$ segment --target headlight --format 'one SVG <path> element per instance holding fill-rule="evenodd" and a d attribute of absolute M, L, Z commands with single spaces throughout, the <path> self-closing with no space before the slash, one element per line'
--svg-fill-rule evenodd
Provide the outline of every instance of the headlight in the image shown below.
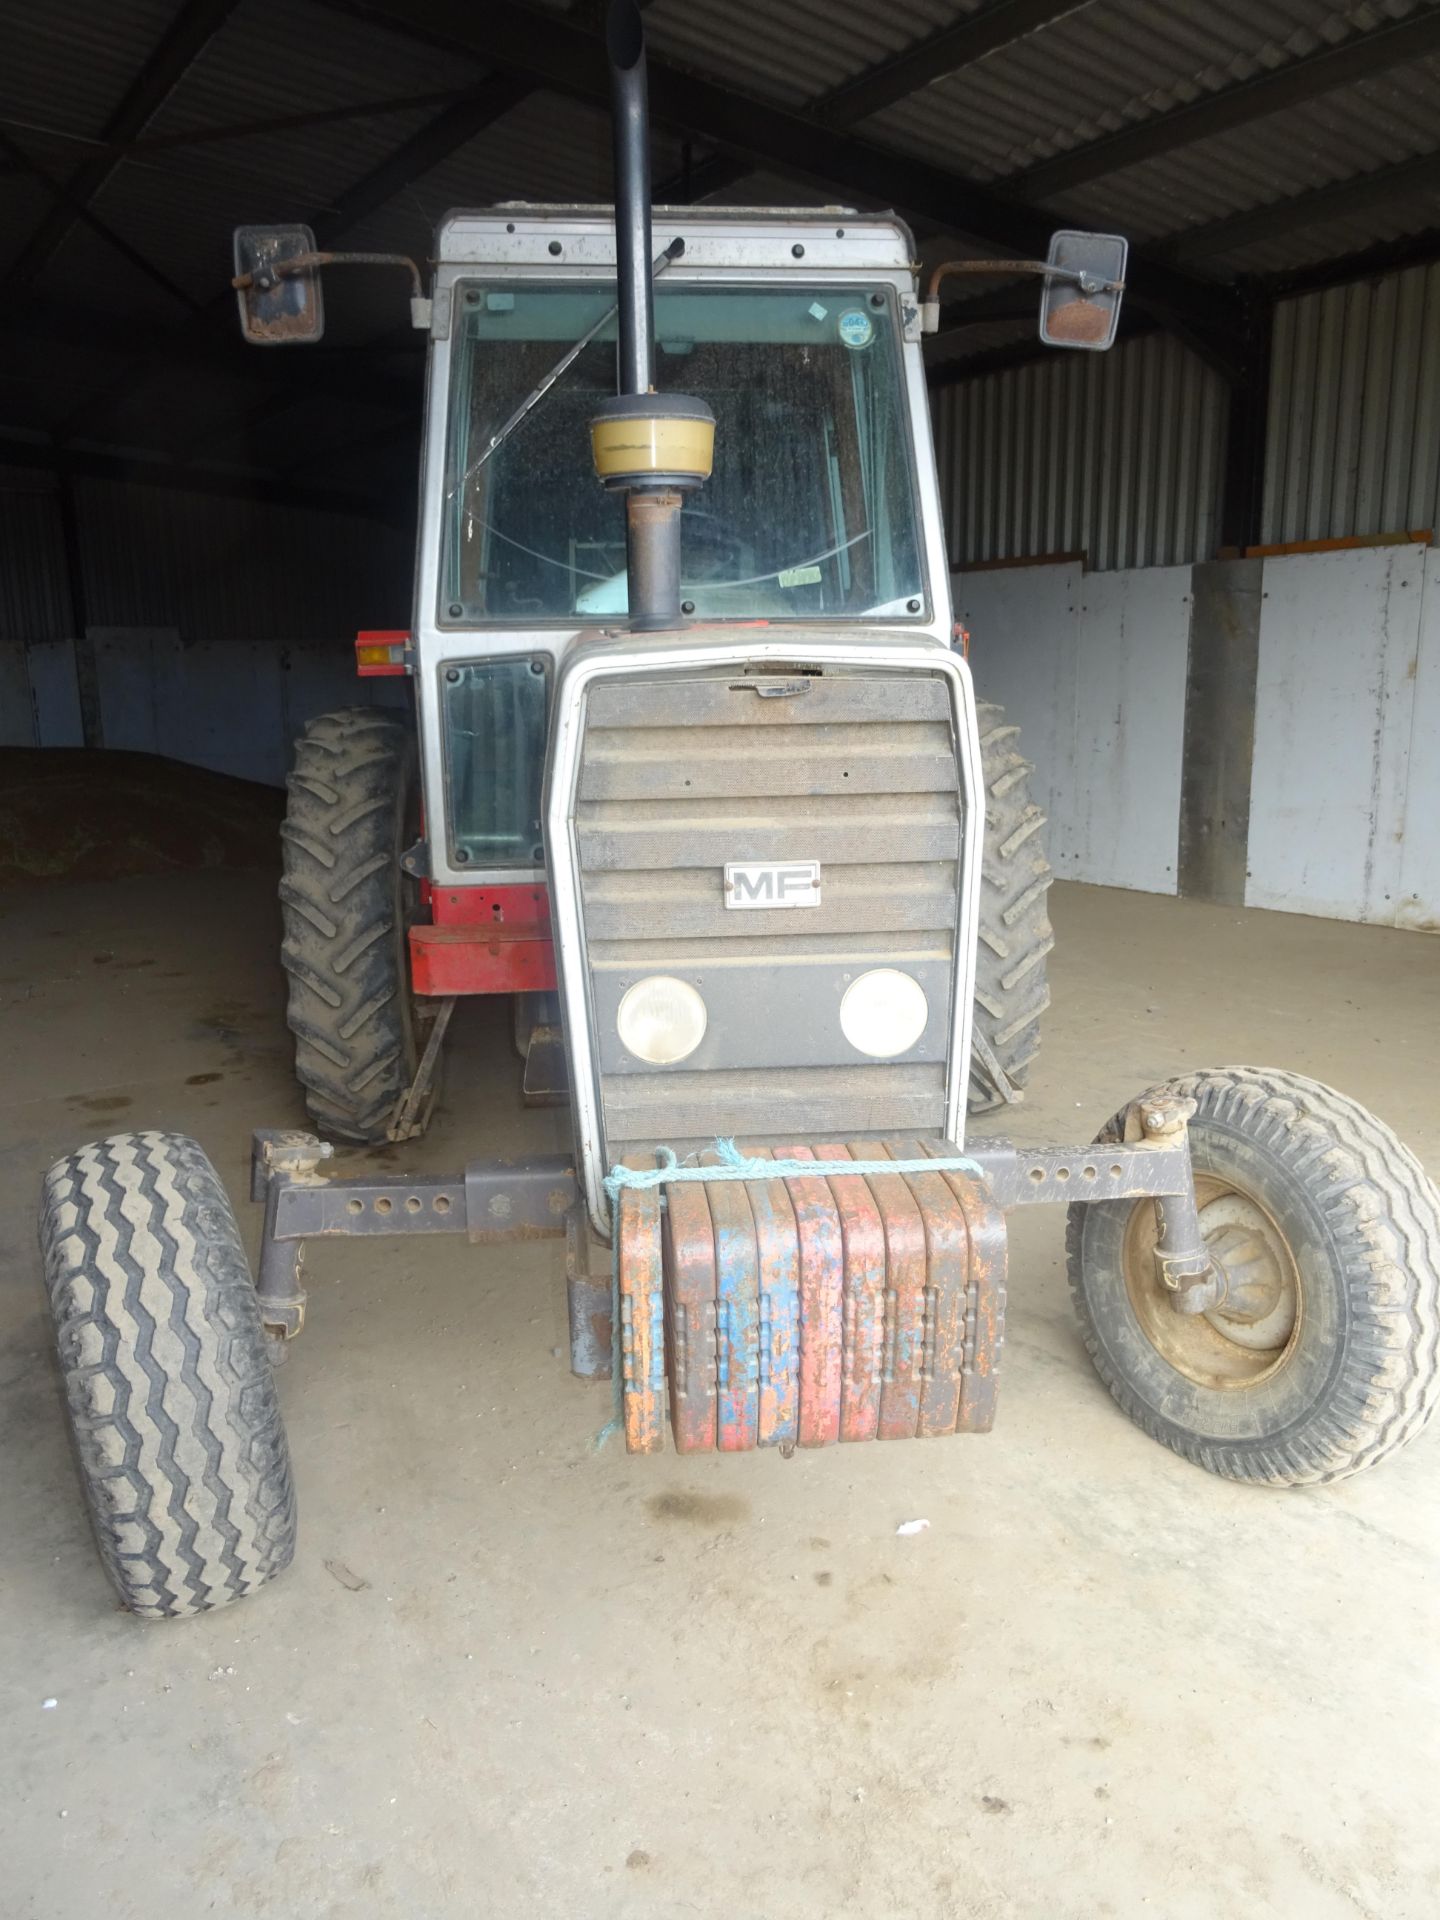
<path fill-rule="evenodd" d="M 869 971 L 855 979 L 846 991 L 841 1002 L 840 1021 L 844 1036 L 857 1051 L 874 1058 L 889 1059 L 910 1050 L 922 1036 L 928 1020 L 928 1003 L 924 990 L 912 976 L 895 969 L 884 968 Z"/>
<path fill-rule="evenodd" d="M 682 980 L 668 976 L 652 976 L 631 986 L 622 997 L 616 1017 L 619 1039 L 631 1054 L 654 1065 L 672 1064 L 687 1058 L 700 1044 L 706 1031 L 707 1017 L 704 1000 L 695 988 Z"/>

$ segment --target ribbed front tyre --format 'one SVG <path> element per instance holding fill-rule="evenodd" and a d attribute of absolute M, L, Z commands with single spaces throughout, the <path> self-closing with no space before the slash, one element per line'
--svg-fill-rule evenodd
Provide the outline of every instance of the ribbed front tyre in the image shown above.
<path fill-rule="evenodd" d="M 1440 1193 L 1395 1134 L 1358 1103 L 1310 1079 L 1278 1070 L 1238 1067 L 1187 1075 L 1153 1091 L 1198 1102 L 1189 1130 L 1200 1224 L 1210 1255 L 1226 1279 L 1226 1294 L 1218 1308 L 1196 1317 L 1178 1314 L 1156 1276 L 1154 1203 L 1145 1200 L 1071 1206 L 1067 1239 L 1071 1287 L 1087 1349 L 1115 1400 L 1147 1433 L 1198 1465 L 1232 1479 L 1279 1485 L 1333 1482 L 1375 1464 L 1419 1433 L 1440 1400 Z M 1119 1116 L 1098 1137 L 1105 1144 L 1122 1138 Z"/>
<path fill-rule="evenodd" d="M 331 1138 L 370 1143 L 384 1141 L 398 1102 L 415 1075 L 422 1042 L 409 984 L 408 924 L 417 909 L 416 888 L 399 863 L 419 830 L 417 754 L 413 730 L 403 718 L 375 709 L 355 709 L 315 717 L 296 743 L 282 830 L 283 874 L 280 889 L 284 935 L 281 958 L 289 983 L 287 1019 L 295 1044 L 295 1066 L 314 1125 Z"/>
<path fill-rule="evenodd" d="M 968 1106 L 972 1114 L 1002 1106 L 1023 1086 L 1040 1044 L 1040 1022 L 1049 1004 L 1047 957 L 1055 944 L 1046 902 L 1052 875 L 1044 844 L 1045 815 L 1028 794 L 1031 768 L 1018 751 L 1018 727 L 1007 723 L 1001 707 L 980 701 L 977 705 L 986 811 L 974 1002 L 975 1047 L 972 1053 Z M 1010 1091 L 997 1084 L 997 1066 Z"/>
<path fill-rule="evenodd" d="M 149 1132 L 117 1135 L 81 1148 L 53 1165 L 44 1183 L 39 1237 L 75 1455 L 103 1564 L 125 1607 L 146 1619 L 174 1618 L 212 1609 L 256 1590 L 291 1563 L 295 1539 L 295 1502 L 286 1440 L 248 1265 L 227 1196 L 202 1148 L 183 1135 Z"/>

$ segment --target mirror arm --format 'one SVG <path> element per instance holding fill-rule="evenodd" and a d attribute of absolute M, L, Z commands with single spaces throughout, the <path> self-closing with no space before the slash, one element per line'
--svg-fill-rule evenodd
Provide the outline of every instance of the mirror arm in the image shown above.
<path fill-rule="evenodd" d="M 1061 267 L 1039 260 L 1006 259 L 1002 260 L 952 260 L 936 265 L 929 278 L 921 311 L 922 333 L 933 334 L 939 331 L 940 310 L 939 287 L 943 279 L 953 274 L 1006 275 L 1033 274 L 1047 279 L 1071 282 L 1089 296 L 1104 292 L 1124 292 L 1124 280 L 1110 280 L 1079 270 Z"/>
<path fill-rule="evenodd" d="M 349 264 L 403 268 L 410 275 L 412 322 L 415 326 L 428 328 L 430 321 L 430 302 L 425 298 L 419 268 L 410 257 L 391 253 L 314 251 L 288 258 L 252 272 L 233 277 L 231 283 L 235 290 L 242 292 L 255 288 L 263 292 L 271 291 L 282 279 L 334 265 Z"/>

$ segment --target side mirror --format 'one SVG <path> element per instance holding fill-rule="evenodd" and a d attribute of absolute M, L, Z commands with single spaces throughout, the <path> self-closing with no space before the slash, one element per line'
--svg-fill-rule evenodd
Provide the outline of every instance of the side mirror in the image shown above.
<path fill-rule="evenodd" d="M 238 227 L 234 234 L 234 277 L 242 334 L 251 345 L 272 346 L 319 341 L 324 331 L 323 299 L 313 231 L 306 225 L 272 227 Z"/>
<path fill-rule="evenodd" d="M 1128 255 L 1128 242 L 1120 236 L 1062 230 L 1053 235 L 1047 257 L 1039 332 L 1043 343 L 1053 346 L 1094 351 L 1108 350 L 1116 337 Z"/>

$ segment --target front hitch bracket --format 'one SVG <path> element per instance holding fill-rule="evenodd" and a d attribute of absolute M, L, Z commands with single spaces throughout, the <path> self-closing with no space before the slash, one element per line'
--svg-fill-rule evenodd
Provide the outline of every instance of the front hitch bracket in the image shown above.
<path fill-rule="evenodd" d="M 303 1328 L 306 1296 L 300 1279 L 307 1240 L 420 1233 L 462 1234 L 473 1244 L 500 1244 L 541 1237 L 566 1237 L 572 1369 L 583 1378 L 609 1377 L 612 1359 L 610 1247 L 592 1239 L 584 1216 L 573 1156 L 559 1154 L 469 1163 L 458 1176 L 333 1177 L 321 1169 L 334 1150 L 311 1134 L 266 1128 L 253 1137 L 251 1191 L 265 1213 L 256 1287 L 262 1323 L 274 1337 L 288 1342 Z M 1158 1096 L 1125 1110 L 1122 1139 L 1079 1147 L 1022 1148 L 1002 1139 L 987 1139 L 964 1150 L 979 1168 L 978 1183 L 998 1215 L 1024 1205 L 1150 1199 L 1156 1208 L 1156 1272 L 1176 1311 L 1189 1315 L 1209 1312 L 1224 1299 L 1225 1280 L 1206 1250 L 1196 1205 L 1187 1124 L 1195 1109 L 1193 1101 Z M 916 1149 L 942 1158 L 955 1150 L 937 1140 Z"/>
<path fill-rule="evenodd" d="M 256 1288 L 262 1324 L 289 1340 L 302 1331 L 306 1297 L 300 1281 L 306 1241 L 319 1238 L 388 1236 L 401 1233 L 462 1234 L 473 1244 L 498 1244 L 563 1235 L 580 1195 L 572 1155 L 540 1155 L 469 1163 L 458 1177 L 419 1176 L 397 1179 L 362 1176 L 328 1177 L 318 1169 L 334 1150 L 312 1135 L 264 1128 L 253 1135 L 251 1197 L 265 1209 Z"/>

